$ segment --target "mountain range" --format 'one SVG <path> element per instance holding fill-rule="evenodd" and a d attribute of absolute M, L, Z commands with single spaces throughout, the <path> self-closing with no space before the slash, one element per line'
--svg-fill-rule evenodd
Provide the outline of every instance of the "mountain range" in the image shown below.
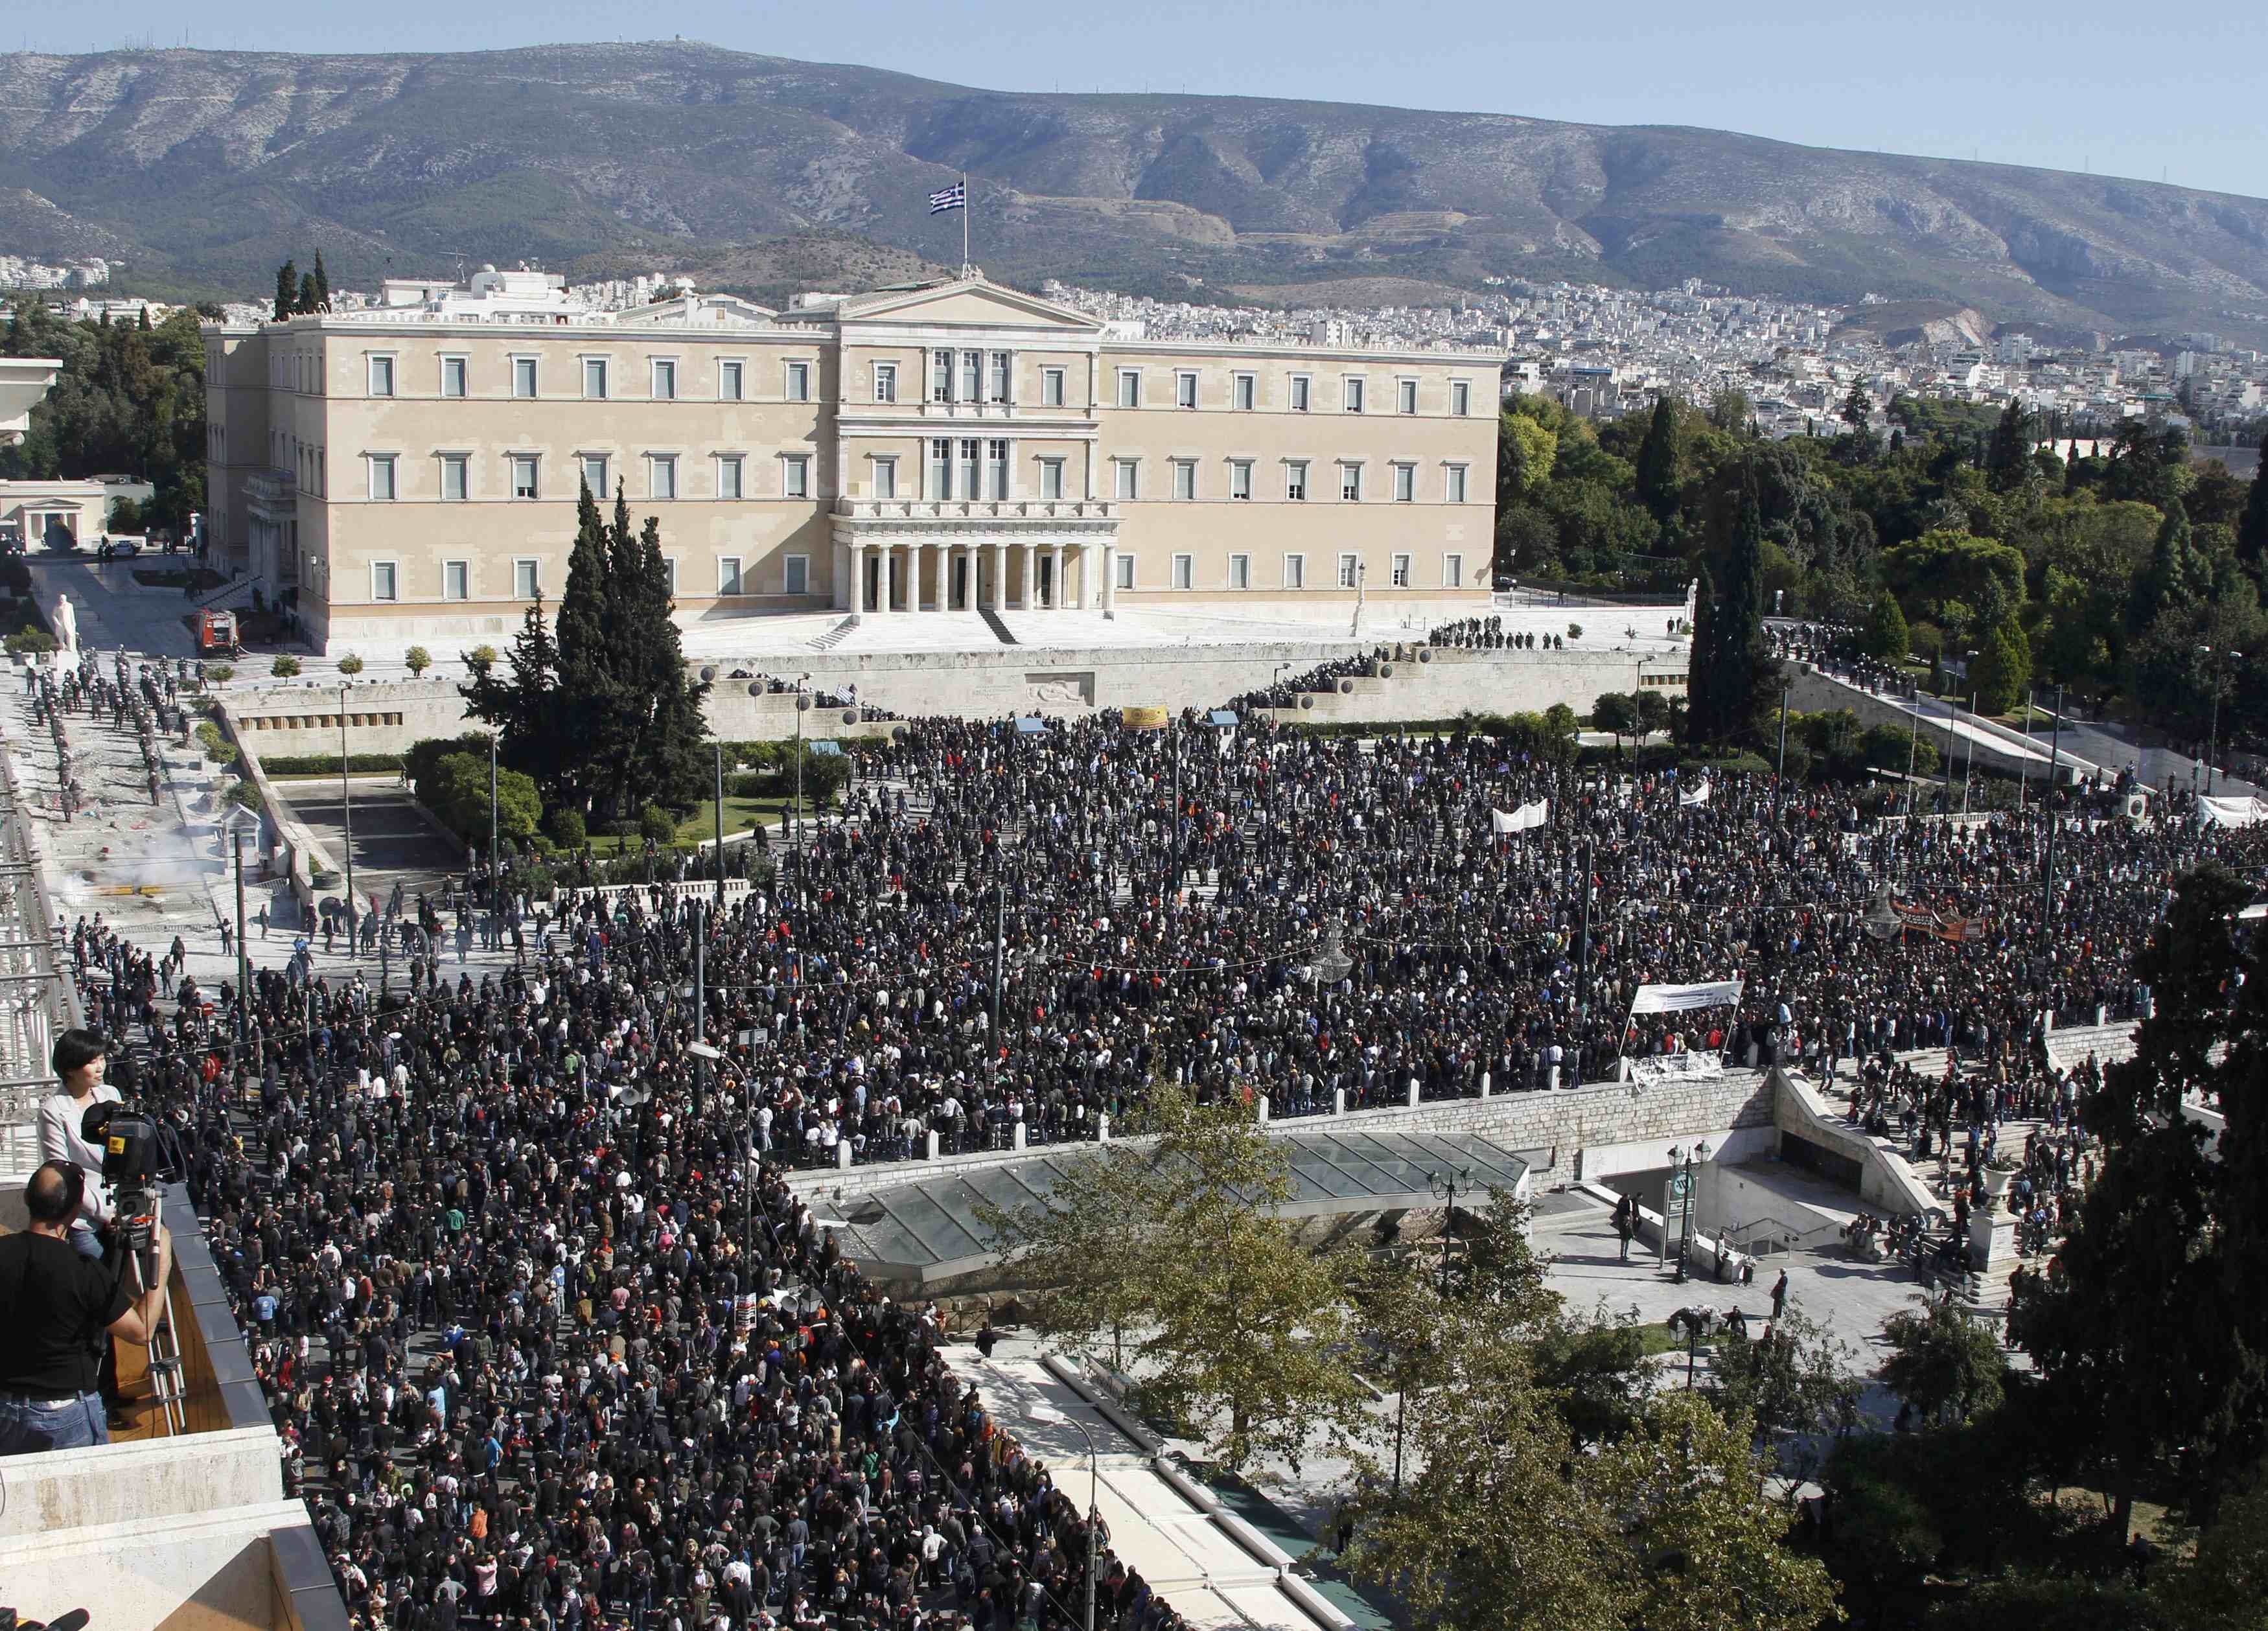
<path fill-rule="evenodd" d="M 1692 276 L 1741 290 L 1846 303 L 1866 293 L 1971 307 L 1991 318 L 2139 335 L 2200 328 L 2268 339 L 2268 201 L 2132 180 L 1978 163 L 1825 150 L 1699 129 L 1592 126 L 1503 115 L 1220 97 L 980 91 L 858 66 L 816 64 L 672 42 L 538 48 L 488 53 L 326 55 L 180 50 L 0 55 L 0 253 L 121 258 L 138 286 L 256 297 L 287 255 L 306 265 L 318 247 L 338 283 L 523 261 L 581 275 L 681 269 L 761 295 L 959 263 L 961 220 L 928 214 L 927 194 L 967 173 L 973 258 L 995 277 L 1029 283 L 1048 276 L 1178 299 L 1439 304 L 1491 276 L 1662 287 Z"/>

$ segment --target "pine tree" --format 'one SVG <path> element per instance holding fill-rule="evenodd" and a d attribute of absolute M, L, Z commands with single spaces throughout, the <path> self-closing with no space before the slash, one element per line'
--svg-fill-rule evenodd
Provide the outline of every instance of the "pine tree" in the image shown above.
<path fill-rule="evenodd" d="M 2268 580 L 2268 434 L 2264 434 L 2261 445 L 2262 463 L 2254 478 L 2236 530 L 2235 547 L 2238 559 L 2257 581 Z"/>
<path fill-rule="evenodd" d="M 2149 563 L 2133 582 L 2128 606 L 2128 627 L 2134 635 L 2146 631 L 2162 612 L 2197 605 L 2210 597 L 2213 589 L 2210 567 L 2195 549 L 2185 507 L 2176 498 L 2168 501 Z"/>
<path fill-rule="evenodd" d="M 330 292 L 322 255 L 319 248 L 316 255 L 313 275 L 316 298 L 316 310 L 328 313 L 331 309 Z"/>
<path fill-rule="evenodd" d="M 470 682 L 463 689 L 468 716 L 495 726 L 500 734 L 499 755 L 505 766 L 534 778 L 541 790 L 559 786 L 562 771 L 572 760 L 571 726 L 559 693 L 557 650 L 546 621 L 540 593 L 508 655 L 510 680 L 499 678 L 491 664 L 476 668 Z"/>
<path fill-rule="evenodd" d="M 1911 647 L 1910 628 L 1896 598 L 1887 589 L 1880 594 L 1870 611 L 1863 639 L 1867 654 L 1877 661 L 1894 664 L 1904 660 Z"/>
<path fill-rule="evenodd" d="M 298 274 L 293 261 L 288 259 L 277 268 L 272 317 L 274 320 L 283 321 L 293 315 L 297 305 Z"/>
<path fill-rule="evenodd" d="M 1657 398 L 1646 434 L 1638 451 L 1634 469 L 1637 496 L 1660 524 L 1667 525 L 1675 514 L 1679 500 L 1677 410 L 1674 399 L 1666 393 Z"/>
<path fill-rule="evenodd" d="M 301 274 L 296 310 L 301 314 L 313 314 L 320 310 L 315 282 L 313 272 Z"/>
<path fill-rule="evenodd" d="M 2031 679 L 2032 665 L 2029 643 L 2013 610 L 1985 635 L 1977 658 L 1970 664 L 1970 675 L 1975 693 L 1977 711 L 1987 715 L 2002 715 L 2012 709 Z"/>

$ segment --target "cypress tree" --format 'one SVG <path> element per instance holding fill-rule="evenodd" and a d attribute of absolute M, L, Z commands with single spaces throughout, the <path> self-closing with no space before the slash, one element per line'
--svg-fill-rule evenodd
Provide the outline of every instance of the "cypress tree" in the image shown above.
<path fill-rule="evenodd" d="M 2019 403 L 2012 398 L 1994 428 L 1988 442 L 1984 464 L 1988 479 L 1994 491 L 2007 492 L 2022 486 L 2029 468 L 2025 415 Z"/>
<path fill-rule="evenodd" d="M 328 312 L 331 310 L 330 292 L 322 255 L 319 248 L 316 255 L 313 276 L 318 311 Z"/>
<path fill-rule="evenodd" d="M 1751 738 L 1759 708 L 1775 671 L 1762 635 L 1764 524 L 1754 464 L 1744 463 L 1731 523 L 1720 556 L 1722 569 L 1707 620 L 1707 640 L 1697 637 L 1694 652 L 1693 734 L 1702 741 L 1732 744 Z"/>
<path fill-rule="evenodd" d="M 2185 506 L 2176 498 L 2168 501 L 2149 563 L 2134 580 L 2128 604 L 2128 628 L 2132 634 L 2143 634 L 2165 610 L 2195 604 L 2210 597 L 2213 581 L 2209 567 L 2195 550 Z"/>
<path fill-rule="evenodd" d="M 1675 403 L 1666 393 L 1656 400 L 1649 426 L 1636 459 L 1635 482 L 1637 496 L 1659 522 L 1667 526 L 1678 508 L 1678 458 Z"/>
<path fill-rule="evenodd" d="M 2261 444 L 2261 467 L 2257 470 L 2235 533 L 2235 551 L 2239 560 L 2257 581 L 2268 577 L 2268 434 L 2264 434 Z"/>
<path fill-rule="evenodd" d="M 1871 609 L 1863 638 L 1867 654 L 1884 664 L 1903 661 L 1911 648 L 1910 628 L 1895 596 L 1884 589 Z"/>
<path fill-rule="evenodd" d="M 276 321 L 285 320 L 293 314 L 297 304 L 298 275 L 293 261 L 288 258 L 277 269 L 272 317 Z"/>
<path fill-rule="evenodd" d="M 301 274 L 296 310 L 301 314 L 313 314 L 320 310 L 315 282 L 313 273 Z"/>

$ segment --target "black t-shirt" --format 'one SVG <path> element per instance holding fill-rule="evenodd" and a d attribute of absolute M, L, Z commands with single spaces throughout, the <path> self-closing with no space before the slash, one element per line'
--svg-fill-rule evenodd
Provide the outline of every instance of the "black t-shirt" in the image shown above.
<path fill-rule="evenodd" d="M 65 1241 L 27 1231 L 0 1237 L 0 1392 L 43 1399 L 70 1397 L 96 1388 L 101 1339 L 107 1327 L 125 1312 L 133 1301 L 121 1275 L 111 1266 L 83 1256 Z"/>

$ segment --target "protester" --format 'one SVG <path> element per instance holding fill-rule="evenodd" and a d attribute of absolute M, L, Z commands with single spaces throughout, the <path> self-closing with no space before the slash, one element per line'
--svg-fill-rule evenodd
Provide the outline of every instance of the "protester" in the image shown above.
<path fill-rule="evenodd" d="M 2052 936 L 2041 934 L 2043 817 L 2001 812 L 1967 828 L 1882 821 L 1859 790 L 1803 790 L 1780 799 L 1764 776 L 1630 776 L 1553 761 L 1477 733 L 1377 740 L 1310 738 L 1253 718 L 1224 731 L 1189 715 L 1154 732 L 1103 716 L 1027 731 L 1009 723 L 920 719 L 861 749 L 848 803 L 696 915 L 674 889 L 600 893 L 588 857 L 470 885 L 516 934 L 502 968 L 420 955 L 389 998 L 366 977 L 318 978 L 309 949 L 211 998 L 188 978 L 161 1009 L 163 964 L 98 920 L 64 926 L 94 1022 L 128 1045 L 192 1151 L 191 1187 L 335 1571 L 364 1625 L 641 1626 L 1067 1626 L 1079 1620 L 1086 1537 L 1079 1512 L 940 1358 L 937 1317 L 882 1297 L 784 1185 L 787 1168 L 1002 1146 L 1085 1138 L 1136 1114 L 1156 1078 L 1285 1116 L 1596 1081 L 1624 1054 L 1859 1062 L 1863 1113 L 1970 1130 L 1978 1155 L 2016 1107 L 2070 1106 L 2036 1047 L 2043 1013 L 2135 1012 L 2132 963 L 2179 873 L 2211 857 L 2257 866 L 2259 841 L 2175 812 L 2138 827 L 2085 792 L 2058 804 Z M 1724 979 L 1741 974 L 1742 1008 L 1628 1018 L 1639 985 Z M 1141 1631 L 1174 1622 L 1138 1573 L 1104 1558 L 1097 1623 Z M 1881 1061 L 1923 1047 L 1961 1049 L 1972 1069 L 1939 1094 Z M 1935 928 L 1876 937 L 1883 884 Z M 444 922 L 425 901 L 383 919 L 436 948 Z M 1491 815 L 1542 803 L 1543 825 L 1498 834 Z M 2036 1194 L 2073 1153 L 2048 1141 L 2036 1150 Z M 698 937 L 703 1011 L 690 999 Z"/>

